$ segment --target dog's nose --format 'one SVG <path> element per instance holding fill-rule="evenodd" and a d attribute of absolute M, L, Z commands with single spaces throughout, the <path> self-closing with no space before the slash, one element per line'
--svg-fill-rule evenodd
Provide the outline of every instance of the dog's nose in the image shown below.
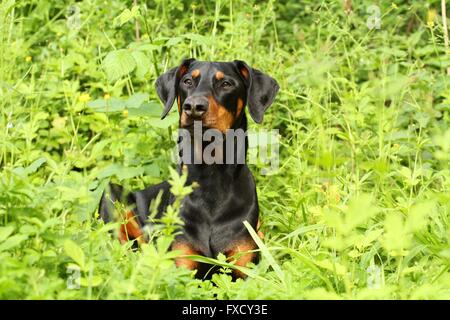
<path fill-rule="evenodd" d="M 189 116 L 199 117 L 203 115 L 207 110 L 209 105 L 208 101 L 205 97 L 199 96 L 196 97 L 194 96 L 190 97 L 188 97 L 185 101 L 183 105 L 183 111 Z"/>

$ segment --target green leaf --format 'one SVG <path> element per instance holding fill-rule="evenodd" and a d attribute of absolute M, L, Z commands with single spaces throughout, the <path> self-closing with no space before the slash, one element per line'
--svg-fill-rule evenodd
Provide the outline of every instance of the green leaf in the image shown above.
<path fill-rule="evenodd" d="M 133 50 L 132 55 L 135 60 L 136 64 L 136 76 L 139 78 L 143 78 L 150 70 L 150 60 L 144 52 L 140 51 L 134 51 Z"/>
<path fill-rule="evenodd" d="M 331 227 L 336 228 L 340 232 L 343 228 L 343 224 L 344 224 L 343 220 L 341 216 L 337 210 L 333 208 L 325 207 L 323 210 L 323 216 L 327 225 Z"/>
<path fill-rule="evenodd" d="M 131 10 L 129 9 L 125 9 L 120 15 L 115 18 L 113 23 L 115 27 L 116 26 L 121 26 L 123 25 L 132 19 L 137 17 L 139 14 L 139 6 L 133 6 Z"/>
<path fill-rule="evenodd" d="M 153 102 L 144 102 L 137 108 L 131 108 L 127 111 L 129 111 L 128 117 L 150 117 L 154 118 L 153 121 L 162 121 L 160 117 L 162 113 L 162 109 L 159 103 Z"/>
<path fill-rule="evenodd" d="M 142 167 L 123 167 L 120 171 L 116 173 L 117 176 L 119 180 L 124 180 L 132 178 L 143 174 L 144 172 L 144 168 Z"/>
<path fill-rule="evenodd" d="M 418 185 L 417 184 L 421 181 L 416 177 L 420 176 L 420 170 L 418 171 L 414 171 L 414 172 L 408 167 L 402 167 L 401 169 L 397 171 L 404 179 L 405 184 L 412 186 Z"/>
<path fill-rule="evenodd" d="M 25 172 L 27 175 L 33 173 L 43 164 L 48 160 L 44 157 L 40 157 L 31 164 L 26 168 L 25 167 Z"/>
<path fill-rule="evenodd" d="M 131 108 L 138 108 L 149 98 L 149 94 L 145 93 L 135 93 L 126 100 L 125 103 L 126 107 Z"/>
<path fill-rule="evenodd" d="M 96 112 L 122 112 L 126 107 L 126 102 L 122 99 L 116 98 L 112 98 L 107 100 L 103 99 L 98 99 L 91 101 L 87 103 L 87 106 L 92 109 Z"/>
<path fill-rule="evenodd" d="M 192 33 L 187 33 L 189 34 L 185 34 L 184 37 L 191 40 L 195 43 L 202 45 L 211 45 L 213 44 L 213 40 L 212 37 L 207 37 L 203 35 Z"/>
<path fill-rule="evenodd" d="M 284 274 L 281 268 L 272 255 L 267 247 L 262 241 L 250 224 L 246 221 L 243 221 L 244 226 L 245 226 L 253 239 L 261 251 L 262 254 L 267 260 L 274 270 L 278 277 L 280 281 L 284 284 L 284 278 L 285 280 Z"/>
<path fill-rule="evenodd" d="M 102 156 L 104 149 L 108 147 L 111 144 L 112 140 L 113 139 L 104 139 L 94 145 L 92 149 L 90 157 L 93 158 L 100 156 Z"/>
<path fill-rule="evenodd" d="M 102 179 L 113 176 L 115 174 L 120 171 L 121 167 L 117 164 L 111 164 L 102 169 L 97 176 L 98 179 Z"/>
<path fill-rule="evenodd" d="M 129 50 L 121 49 L 115 51 L 109 52 L 103 61 L 102 65 L 106 73 L 108 78 L 111 82 L 115 81 L 124 76 L 131 73 L 136 67 L 136 62 Z"/>
<path fill-rule="evenodd" d="M 427 202 L 423 202 L 413 206 L 410 211 L 407 217 L 406 225 L 408 229 L 413 232 L 418 231 L 426 227 L 427 223 L 427 218 L 435 209 L 435 204 L 431 200 Z"/>
<path fill-rule="evenodd" d="M 95 100 L 89 101 L 87 104 L 87 106 L 93 109 L 95 109 L 95 111 L 99 111 L 97 109 L 105 108 L 107 105 L 107 101 L 103 99 L 97 99 Z"/>
<path fill-rule="evenodd" d="M 159 254 L 166 253 L 168 250 L 169 252 L 170 245 L 171 245 L 173 241 L 173 237 L 165 236 L 160 236 L 156 241 L 157 250 Z"/>
<path fill-rule="evenodd" d="M 450 262 L 450 249 L 443 249 L 445 250 L 441 250 L 439 253 L 439 257 L 440 256 L 444 258 L 449 260 Z"/>
<path fill-rule="evenodd" d="M 99 171 L 101 172 L 97 175 L 98 179 L 102 179 L 116 175 L 119 180 L 123 180 L 132 178 L 136 176 L 142 175 L 144 173 L 145 169 L 144 167 L 127 167 L 117 164 L 112 164 Z"/>
<path fill-rule="evenodd" d="M 328 270 L 336 273 L 336 275 L 341 276 L 345 275 L 347 271 L 346 267 L 343 265 L 337 262 L 331 262 L 331 261 L 327 259 L 322 259 L 324 260 L 315 261 L 315 264 L 318 266 Z"/>
<path fill-rule="evenodd" d="M 149 95 L 145 93 L 136 93 L 127 99 L 113 98 L 106 100 L 102 99 L 98 99 L 88 102 L 87 106 L 95 112 L 106 112 L 108 113 L 121 112 L 128 107 L 128 117 L 153 117 L 152 121 L 161 123 L 156 123 L 155 126 L 165 128 L 175 123 L 178 117 L 175 119 L 176 114 L 171 114 L 169 120 L 164 121 L 160 119 L 163 110 L 160 104 L 154 101 L 147 102 Z"/>
<path fill-rule="evenodd" d="M 375 216 L 378 210 L 376 206 L 373 203 L 373 196 L 366 194 L 361 194 L 356 198 L 351 200 L 349 203 L 348 209 L 345 216 L 345 220 L 344 227 L 347 232 L 364 223 L 369 219 Z"/>
<path fill-rule="evenodd" d="M 164 41 L 161 41 L 161 43 L 156 43 L 154 40 L 153 43 L 134 42 L 129 45 L 128 48 L 139 51 L 149 52 L 153 51 L 157 51 L 164 47 Z"/>
<path fill-rule="evenodd" d="M 183 39 L 180 37 L 173 37 L 171 38 L 167 41 L 166 46 L 171 47 L 169 46 L 174 46 L 181 42 Z"/>
<path fill-rule="evenodd" d="M 33 225 L 25 224 L 20 227 L 20 230 L 19 230 L 21 234 L 28 235 L 36 234 L 38 232 L 39 228 Z"/>
<path fill-rule="evenodd" d="M 52 257 L 57 257 L 57 255 L 55 251 L 53 250 L 47 250 L 43 252 L 42 256 L 45 257 L 51 258 Z"/>
<path fill-rule="evenodd" d="M 4 240 L 10 236 L 10 235 L 14 230 L 15 229 L 11 226 L 8 226 L 4 227 L 0 227 L 0 242 L 4 241 Z"/>
<path fill-rule="evenodd" d="M 341 235 L 334 237 L 330 237 L 323 240 L 323 245 L 326 247 L 339 251 L 344 250 L 346 247 L 346 242 L 342 236 Z"/>
<path fill-rule="evenodd" d="M 160 175 L 160 167 L 156 164 L 151 164 L 143 167 L 144 169 L 144 173 L 149 176 L 155 177 L 159 177 Z"/>
<path fill-rule="evenodd" d="M 84 270 L 86 269 L 85 262 L 85 256 L 83 251 L 76 243 L 71 240 L 66 240 L 64 243 L 64 250 L 67 255 L 74 260 L 81 269 Z"/>
<path fill-rule="evenodd" d="M 101 277 L 97 276 L 93 276 L 89 278 L 83 278 L 85 277 L 80 278 L 80 285 L 84 287 L 95 287 L 100 285 L 103 281 Z"/>
<path fill-rule="evenodd" d="M 165 118 L 161 120 L 158 116 L 158 118 L 149 118 L 147 122 L 152 126 L 155 127 L 164 129 L 169 127 L 179 122 L 179 117 L 177 113 L 174 112 L 170 114 Z"/>
<path fill-rule="evenodd" d="M 359 249 L 363 249 L 369 246 L 374 241 L 380 238 L 380 237 L 383 233 L 383 229 L 376 229 L 369 232 L 368 232 L 364 235 L 359 243 L 355 243 L 355 244 Z"/>
<path fill-rule="evenodd" d="M 28 238 L 26 235 L 17 234 L 9 238 L 0 245 L 0 252 L 8 250 L 13 248 L 19 245 L 20 243 Z"/>
<path fill-rule="evenodd" d="M 385 231 L 382 243 L 387 252 L 393 256 L 404 256 L 408 253 L 406 251 L 410 244 L 411 238 L 408 234 L 406 229 L 402 217 L 398 214 L 392 213 L 388 214 L 385 220 L 384 227 Z"/>

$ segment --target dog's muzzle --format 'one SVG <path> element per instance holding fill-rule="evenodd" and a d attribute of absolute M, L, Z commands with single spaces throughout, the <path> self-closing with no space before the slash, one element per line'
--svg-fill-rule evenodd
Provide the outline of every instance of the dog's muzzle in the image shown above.
<path fill-rule="evenodd" d="M 208 109 L 209 103 L 207 98 L 203 96 L 189 96 L 184 102 L 182 108 L 183 112 L 185 112 L 188 117 L 195 119 L 199 119 L 206 113 Z"/>

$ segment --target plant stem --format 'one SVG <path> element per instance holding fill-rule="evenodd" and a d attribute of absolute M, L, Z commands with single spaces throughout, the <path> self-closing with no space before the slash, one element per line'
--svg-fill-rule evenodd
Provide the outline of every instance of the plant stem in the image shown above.
<path fill-rule="evenodd" d="M 136 41 L 140 41 L 140 28 L 138 19 L 135 19 L 135 33 Z M 137 3 L 137 0 L 133 0 L 133 5 L 135 6 L 139 5 Z"/>
<path fill-rule="evenodd" d="M 446 2 L 445 0 L 441 0 L 442 20 L 443 24 L 444 38 L 444 42 L 446 54 L 448 55 L 450 54 L 449 49 L 448 26 L 447 28 L 446 6 Z M 447 75 L 450 75 L 450 67 L 447 67 Z"/>

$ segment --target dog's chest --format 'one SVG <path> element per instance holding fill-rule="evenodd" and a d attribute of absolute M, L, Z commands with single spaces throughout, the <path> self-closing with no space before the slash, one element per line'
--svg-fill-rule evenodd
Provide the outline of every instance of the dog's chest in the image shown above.
<path fill-rule="evenodd" d="M 258 215 L 258 209 L 255 185 L 249 170 L 235 178 L 229 178 L 220 177 L 220 183 L 217 183 L 216 177 L 198 181 L 199 186 L 188 196 L 183 200 L 180 215 L 185 223 L 184 228 L 184 236 L 197 245 L 206 255 L 214 257 L 226 247 L 230 244 L 230 240 L 238 238 L 246 232 L 243 223 L 246 220 L 251 220 Z"/>

